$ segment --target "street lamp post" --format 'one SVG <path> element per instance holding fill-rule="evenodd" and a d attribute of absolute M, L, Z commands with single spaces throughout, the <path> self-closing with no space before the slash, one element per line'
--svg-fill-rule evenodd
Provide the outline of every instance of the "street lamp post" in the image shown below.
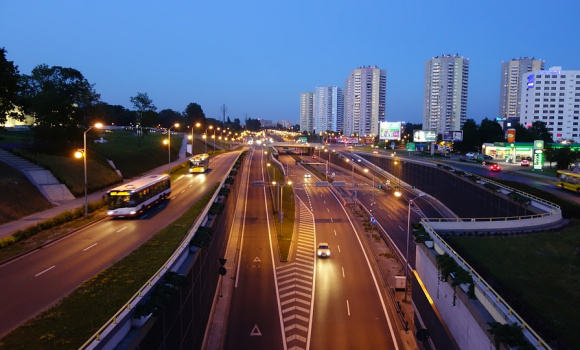
<path fill-rule="evenodd" d="M 171 145 L 170 141 L 171 137 L 171 129 L 174 127 L 178 127 L 181 125 L 178 123 L 176 123 L 167 129 L 168 133 L 168 137 L 167 141 L 168 147 L 168 175 L 170 175 L 171 165 L 171 157 L 170 153 L 171 149 Z"/>
<path fill-rule="evenodd" d="M 407 237 L 406 241 L 406 245 L 405 268 L 405 292 L 404 301 L 407 301 L 408 287 L 408 270 L 409 262 L 408 264 L 409 250 L 410 227 L 410 212 L 411 206 L 416 199 L 425 195 L 425 192 L 420 192 L 418 195 L 411 199 L 407 199 L 403 197 L 401 192 L 395 191 L 395 196 L 404 198 L 408 203 Z"/>
<path fill-rule="evenodd" d="M 96 123 L 84 131 L 83 140 L 83 150 L 76 152 L 75 156 L 78 158 L 83 157 L 84 165 L 84 190 L 85 194 L 84 215 L 86 219 L 88 216 L 88 196 L 87 189 L 88 185 L 87 176 L 87 151 L 86 140 L 87 132 L 93 127 L 102 128 L 103 124 L 101 123 Z"/>
<path fill-rule="evenodd" d="M 205 140 L 204 145 L 204 153 L 207 153 L 207 132 L 209 128 L 209 130 L 213 129 L 213 126 L 211 125 L 207 128 L 206 128 L 203 138 Z"/>

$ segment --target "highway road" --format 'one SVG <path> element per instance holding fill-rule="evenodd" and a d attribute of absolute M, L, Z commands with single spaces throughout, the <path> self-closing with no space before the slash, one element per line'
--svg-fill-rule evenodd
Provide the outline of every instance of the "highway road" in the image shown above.
<path fill-rule="evenodd" d="M 48 308 L 73 291 L 84 282 L 115 263 L 148 240 L 156 233 L 181 215 L 222 179 L 238 156 L 236 152 L 220 155 L 212 159 L 210 172 L 200 175 L 182 177 L 172 183 L 172 193 L 170 198 L 136 219 L 105 219 L 83 228 L 64 238 L 12 261 L 0 266 L 0 279 L 2 283 L 0 290 L 0 338 L 11 330 Z"/>
<path fill-rule="evenodd" d="M 278 254 L 274 256 L 272 236 L 276 232 L 271 229 L 271 221 L 267 207 L 265 187 L 253 187 L 249 186 L 246 198 L 244 221 L 239 252 L 238 270 L 236 274 L 234 290 L 228 320 L 228 325 L 225 349 L 284 349 L 282 338 L 282 331 L 274 268 L 275 262 L 280 260 Z M 252 150 L 246 158 L 251 162 L 249 181 L 264 181 L 264 169 L 263 152 Z"/>
<path fill-rule="evenodd" d="M 280 156 L 280 162 L 288 167 L 298 209 L 292 249 L 288 262 L 280 262 L 275 245 L 274 230 L 268 230 L 274 220 L 268 219 L 263 188 L 249 187 L 244 229 L 240 252 L 240 271 L 236 278 L 236 285 L 229 316 L 226 348 L 276 349 L 280 348 L 337 349 L 367 348 L 394 349 L 399 348 L 386 300 L 368 257 L 342 204 L 327 188 L 315 187 L 316 178 L 304 178 L 305 169 L 286 156 Z M 250 181 L 263 181 L 265 172 L 261 155 L 253 154 Z M 316 242 L 327 241 L 330 245 L 333 254 L 327 259 L 316 259 Z"/>

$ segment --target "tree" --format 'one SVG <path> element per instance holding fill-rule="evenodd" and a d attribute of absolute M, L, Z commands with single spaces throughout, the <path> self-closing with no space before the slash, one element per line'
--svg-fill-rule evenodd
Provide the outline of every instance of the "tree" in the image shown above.
<path fill-rule="evenodd" d="M 206 125 L 206 118 L 201 106 L 198 104 L 193 102 L 188 104 L 184 112 L 183 111 L 184 119 L 185 124 L 194 126 L 196 123 L 200 123 L 202 125 Z"/>
<path fill-rule="evenodd" d="M 545 143 L 553 143 L 554 141 L 551 132 L 547 129 L 546 124 L 545 122 L 540 121 L 536 121 L 532 123 L 531 130 L 530 130 L 535 138 L 533 139 L 536 140 L 544 140 Z"/>
<path fill-rule="evenodd" d="M 481 123 L 479 129 L 479 134 L 478 146 L 481 147 L 481 144 L 486 143 L 500 142 L 505 141 L 505 134 L 500 124 L 495 121 L 491 120 L 487 118 L 484 118 Z"/>
<path fill-rule="evenodd" d="M 158 115 L 158 121 L 162 128 L 168 128 L 175 124 L 176 123 L 180 123 L 185 124 L 191 127 L 192 126 L 188 123 L 183 121 L 184 117 L 178 112 L 174 111 L 170 109 L 163 109 L 165 110 L 160 111 Z"/>
<path fill-rule="evenodd" d="M 44 64 L 38 66 L 33 69 L 30 76 L 24 75 L 21 80 L 21 95 L 24 101 L 25 111 L 34 116 L 36 124 L 35 131 L 35 140 L 36 146 L 49 147 L 56 150 L 71 141 L 80 141 L 83 135 L 82 131 L 90 126 L 92 117 L 95 113 L 95 106 L 101 96 L 96 93 L 93 87 L 78 70 L 71 68 L 66 68 L 58 66 L 49 67 Z"/>
<path fill-rule="evenodd" d="M 147 93 L 142 93 L 138 92 L 136 96 L 130 97 L 130 101 L 132 102 L 134 106 L 137 111 L 136 125 L 137 129 L 138 143 L 140 147 L 140 140 L 142 133 L 143 120 L 145 112 L 152 111 L 156 111 L 157 107 L 153 103 L 151 99 L 149 98 Z"/>
<path fill-rule="evenodd" d="M 0 48 L 0 125 L 4 125 L 6 123 L 8 115 L 19 120 L 24 120 L 24 115 L 21 108 L 14 108 L 19 106 L 18 98 L 19 94 L 19 82 L 20 76 L 17 65 L 16 67 L 13 62 L 6 59 L 6 51 L 4 48 Z"/>
<path fill-rule="evenodd" d="M 259 131 L 261 127 L 261 123 L 259 119 L 255 119 L 249 118 L 246 121 L 246 128 L 251 131 Z"/>
<path fill-rule="evenodd" d="M 102 117 L 101 122 L 105 124 L 111 125 L 128 126 L 136 120 L 136 112 L 119 105 L 110 105 L 104 102 L 101 102 L 96 105 L 97 114 Z"/>
<path fill-rule="evenodd" d="M 478 130 L 478 126 L 473 119 L 467 119 L 462 128 L 463 132 L 463 141 L 457 144 L 455 148 L 457 150 L 464 153 L 475 151 L 475 148 L 481 146 L 481 143 L 479 141 Z"/>

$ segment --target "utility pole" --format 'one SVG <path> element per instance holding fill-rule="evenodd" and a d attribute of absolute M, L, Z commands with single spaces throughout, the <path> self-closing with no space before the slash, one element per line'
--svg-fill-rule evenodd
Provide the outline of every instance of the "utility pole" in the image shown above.
<path fill-rule="evenodd" d="M 221 107 L 221 109 L 223 120 L 223 126 L 225 129 L 225 116 L 227 109 L 226 105 L 224 103 Z"/>

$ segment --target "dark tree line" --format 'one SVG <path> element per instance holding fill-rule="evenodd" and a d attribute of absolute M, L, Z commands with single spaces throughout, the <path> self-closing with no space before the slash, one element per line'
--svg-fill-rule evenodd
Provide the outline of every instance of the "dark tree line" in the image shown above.
<path fill-rule="evenodd" d="M 34 68 L 30 75 L 20 74 L 17 66 L 6 58 L 7 51 L 0 47 L 0 125 L 5 125 L 8 116 L 23 121 L 26 114 L 32 116 L 35 121 L 32 131 L 35 147 L 39 149 L 57 151 L 76 146 L 82 139 L 84 132 L 97 121 L 107 125 L 152 127 L 167 128 L 179 122 L 183 127 L 179 130 L 187 132 L 198 123 L 202 126 L 212 125 L 236 131 L 243 129 L 238 118 L 232 122 L 229 117 L 225 123 L 216 119 L 206 118 L 201 106 L 193 102 L 188 104 L 182 112 L 166 109 L 157 112 L 157 108 L 146 93 L 138 92 L 137 95 L 129 98 L 135 110 L 131 110 L 119 105 L 113 105 L 103 102 L 92 84 L 77 69 L 41 64 Z"/>

